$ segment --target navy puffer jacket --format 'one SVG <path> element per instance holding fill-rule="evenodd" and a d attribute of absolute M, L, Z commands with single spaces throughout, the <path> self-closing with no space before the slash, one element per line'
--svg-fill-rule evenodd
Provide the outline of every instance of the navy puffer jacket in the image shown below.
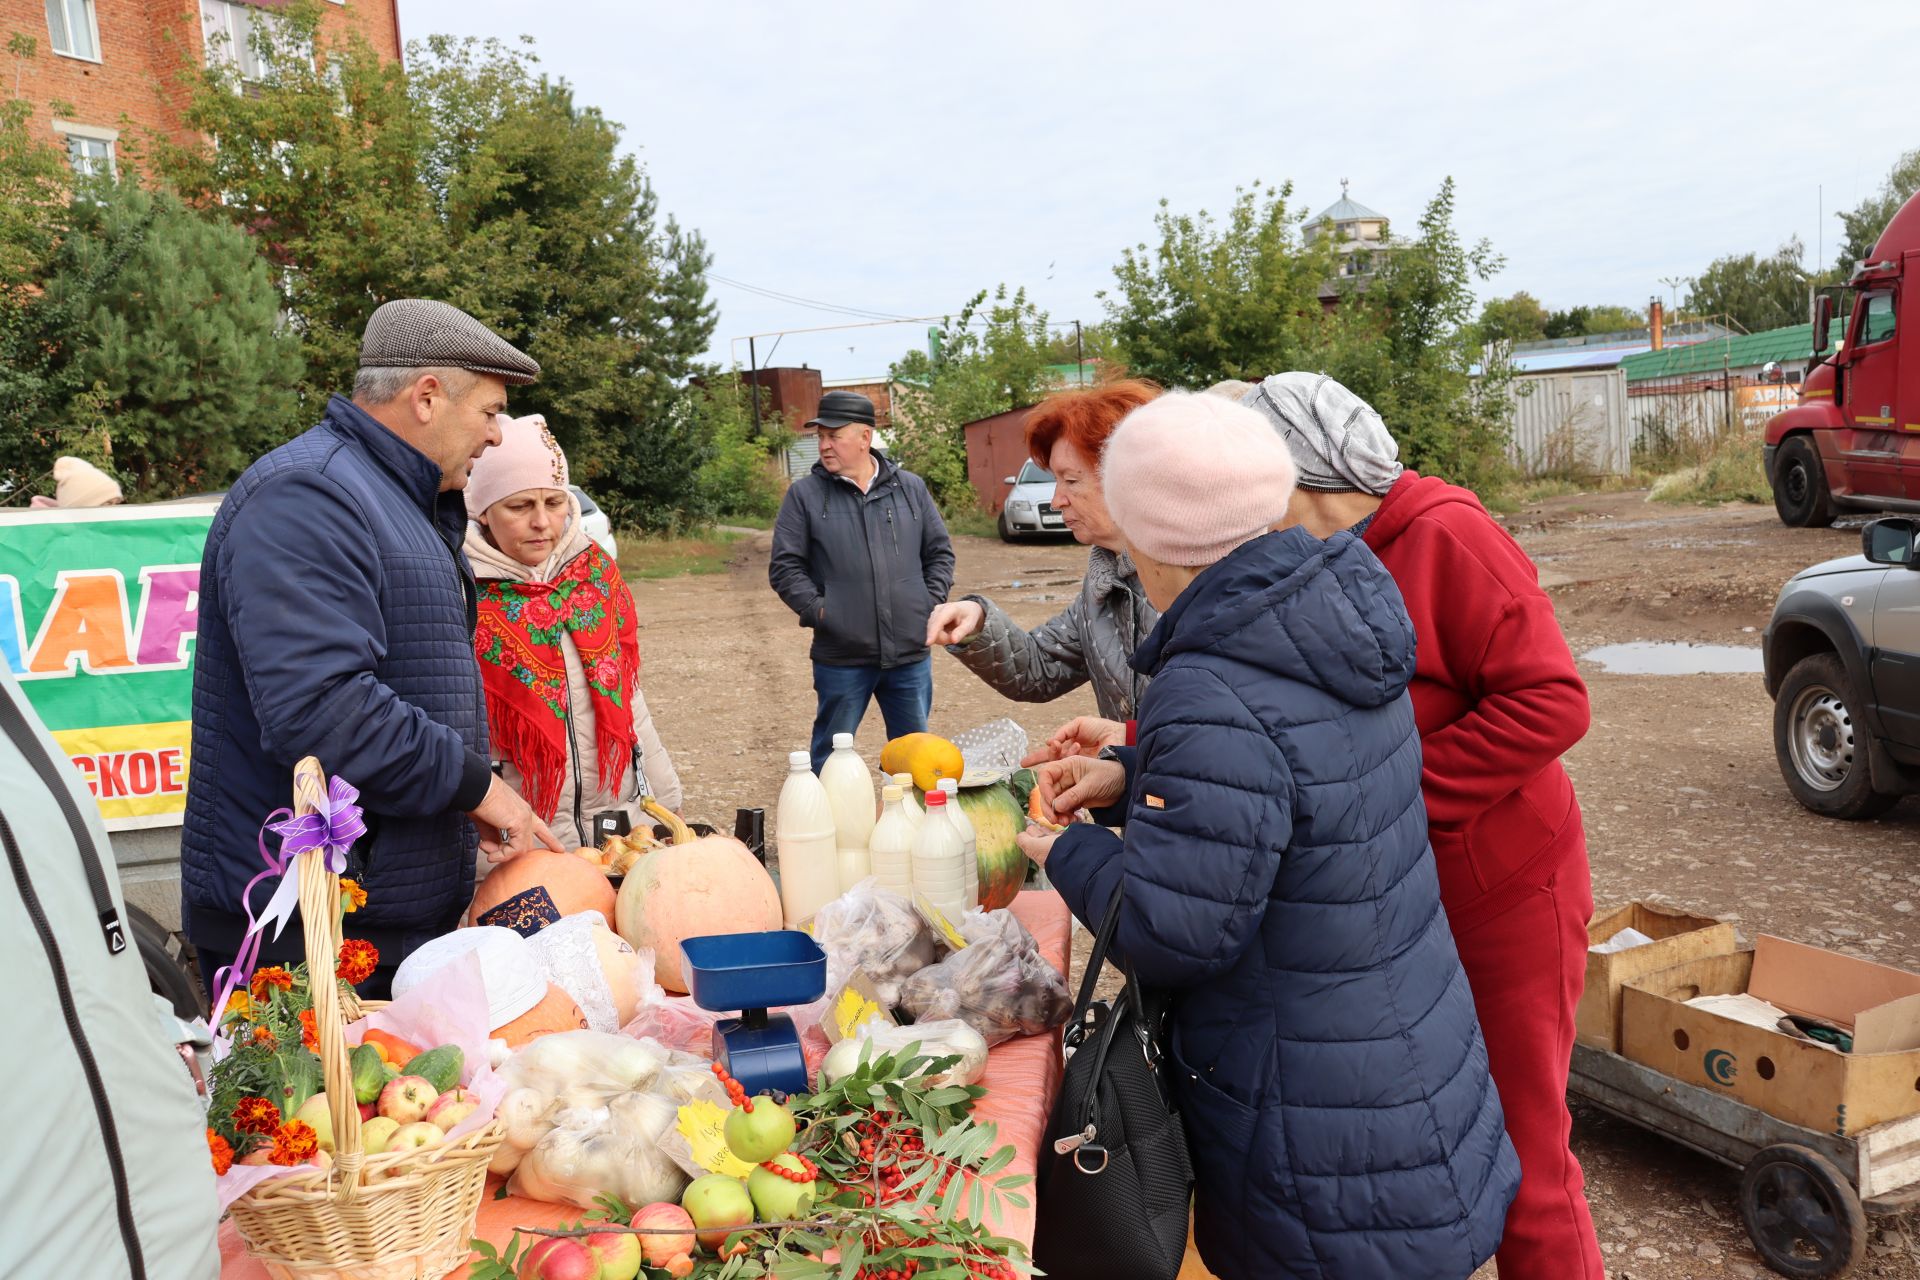
<path fill-rule="evenodd" d="M 308 753 L 359 788 L 370 834 L 355 846 L 352 867 L 370 898 L 349 920 L 349 932 L 379 945 L 383 965 L 393 965 L 427 938 L 455 928 L 472 895 L 477 835 L 463 812 L 479 805 L 490 782 L 485 704 L 471 638 L 476 594 L 462 547 L 466 521 L 460 493 L 440 493 L 440 467 L 342 397 L 334 397 L 321 424 L 256 461 L 231 489 L 211 527 L 203 556 L 193 700 L 193 751 L 182 843 L 183 914 L 189 939 L 214 951 L 233 952 L 245 923 L 239 895 L 261 867 L 258 828 L 271 811 L 291 802 L 291 765 Z M 302 938 L 297 922 L 263 949 L 263 959 L 298 958 Z M 253 894 L 257 910 L 275 888 L 269 881 Z"/>
<path fill-rule="evenodd" d="M 1466 980 L 1441 905 L 1421 794 L 1420 746 L 1406 689 L 1414 666 L 1414 636 L 1397 589 L 1372 552 L 1347 533 L 1323 543 L 1300 528 L 1262 536 L 1206 570 L 1183 592 L 1133 659 L 1153 679 L 1143 700 L 1125 810 L 1101 820 L 1126 823 L 1125 843 L 1100 827 L 1077 825 L 1056 840 L 1047 871 L 1078 917 L 1095 928 L 1119 878 L 1126 880 L 1116 944 L 1144 983 L 1174 990 L 1175 1093 L 1195 1153 L 1197 1240 L 1208 1267 L 1227 1280 L 1324 1277 L 1352 1280 L 1466 1277 L 1495 1252 L 1519 1177 Z"/>

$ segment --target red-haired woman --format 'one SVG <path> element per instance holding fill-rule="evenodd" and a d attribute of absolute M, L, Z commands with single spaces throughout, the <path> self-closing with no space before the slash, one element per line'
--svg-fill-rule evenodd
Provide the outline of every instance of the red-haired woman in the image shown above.
<path fill-rule="evenodd" d="M 1051 395 L 1032 411 L 1026 432 L 1033 461 L 1053 472 L 1056 483 L 1054 504 L 1074 538 L 1092 548 L 1082 590 L 1065 611 L 1032 631 L 1025 631 L 991 600 L 975 594 L 937 607 L 929 617 L 927 643 L 946 645 L 962 664 L 1001 694 L 1018 701 L 1048 702 L 1090 681 L 1102 718 L 1131 721 L 1148 678 L 1130 667 L 1129 659 L 1159 618 L 1148 601 L 1104 501 L 1099 468 L 1106 441 L 1125 415 L 1160 394 L 1154 383 L 1131 379 Z"/>

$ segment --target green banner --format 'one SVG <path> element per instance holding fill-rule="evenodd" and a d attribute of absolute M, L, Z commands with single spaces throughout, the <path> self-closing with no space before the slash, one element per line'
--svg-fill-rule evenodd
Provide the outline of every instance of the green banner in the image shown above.
<path fill-rule="evenodd" d="M 201 552 L 218 503 L 192 503 L 0 514 L 0 658 L 21 684 L 34 708 L 86 778 L 111 830 L 177 824 L 183 809 L 190 758 L 191 664 L 196 633 Z"/>

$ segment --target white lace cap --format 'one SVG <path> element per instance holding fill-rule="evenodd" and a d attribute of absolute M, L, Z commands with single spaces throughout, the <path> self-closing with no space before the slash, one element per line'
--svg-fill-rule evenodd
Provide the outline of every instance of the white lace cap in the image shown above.
<path fill-rule="evenodd" d="M 443 965 L 467 953 L 478 954 L 489 1001 L 489 1030 L 498 1028 L 534 1009 L 548 990 L 543 964 L 526 939 L 512 929 L 490 926 L 459 929 L 428 941 L 403 960 L 395 973 L 392 990 L 397 999 L 426 980 Z"/>
<path fill-rule="evenodd" d="M 586 911 L 567 916 L 536 933 L 526 942 L 545 969 L 547 980 L 561 987 L 578 1004 L 592 1031 L 617 1032 L 621 1028 L 610 987 L 604 974 L 593 930 L 606 925 L 605 918 L 597 911 Z"/>

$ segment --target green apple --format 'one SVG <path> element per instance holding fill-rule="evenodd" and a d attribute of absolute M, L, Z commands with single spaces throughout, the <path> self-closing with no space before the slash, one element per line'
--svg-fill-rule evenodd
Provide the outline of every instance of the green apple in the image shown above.
<path fill-rule="evenodd" d="M 364 1152 L 369 1155 L 378 1154 L 386 1151 L 394 1134 L 401 1126 L 399 1122 L 389 1117 L 378 1116 L 365 1122 L 362 1127 L 362 1141 Z"/>
<path fill-rule="evenodd" d="M 326 1093 L 322 1091 L 314 1094 L 294 1113 L 292 1119 L 306 1123 L 314 1129 L 320 1149 L 330 1152 L 334 1150 L 334 1138 Z"/>

